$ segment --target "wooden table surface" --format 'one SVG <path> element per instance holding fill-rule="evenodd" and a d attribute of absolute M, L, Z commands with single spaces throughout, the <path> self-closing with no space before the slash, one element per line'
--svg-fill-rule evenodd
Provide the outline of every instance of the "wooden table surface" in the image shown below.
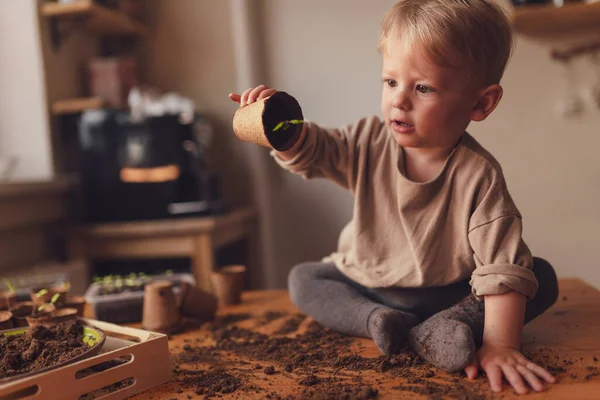
<path fill-rule="evenodd" d="M 592 287 L 577 279 L 561 279 L 560 284 L 560 296 L 556 304 L 544 314 L 525 327 L 523 339 L 523 350 L 532 354 L 533 359 L 543 365 L 562 366 L 556 373 L 557 383 L 547 386 L 545 392 L 528 394 L 525 398 L 532 399 L 600 399 L 600 393 L 600 317 L 600 292 Z M 300 371 L 284 372 L 281 365 L 230 355 L 235 360 L 242 365 L 250 365 L 243 374 L 250 377 L 252 385 L 264 388 L 264 391 L 250 392 L 237 391 L 229 394 L 219 394 L 215 397 L 224 399 L 275 398 L 274 392 L 283 397 L 300 394 L 306 387 L 298 385 Z M 298 311 L 290 302 L 286 291 L 260 291 L 244 293 L 242 305 L 227 307 L 219 311 L 219 316 L 248 313 L 258 317 L 268 311 L 286 311 L 290 316 Z M 369 370 L 354 373 L 360 375 L 361 385 L 370 385 L 379 390 L 379 399 L 398 399 L 429 398 L 433 396 L 419 396 L 414 393 L 398 390 L 398 386 L 403 384 L 408 379 L 381 372 Z M 466 388 L 465 398 L 517 398 L 516 394 L 506 386 L 501 394 L 492 394 L 484 377 L 470 383 L 462 374 L 449 375 L 435 369 L 435 376 L 429 379 L 438 383 Z M 203 398 L 194 393 L 193 389 L 185 388 L 175 376 L 175 380 L 134 397 L 136 399 L 180 399 Z M 169 342 L 170 350 L 174 360 L 183 352 L 183 347 L 190 343 L 198 343 L 201 337 L 209 337 L 205 327 L 200 327 L 172 336 Z M 351 351 L 364 357 L 378 357 L 380 354 L 371 340 L 357 338 L 351 347 Z M 274 365 L 278 373 L 267 376 L 261 368 L 249 375 L 248 370 L 257 363 L 263 366 Z M 260 328 L 265 334 L 274 329 L 283 322 L 275 320 L 272 324 Z M 239 322 L 238 327 L 258 326 L 251 319 Z M 206 371 L 211 365 L 205 361 L 192 367 Z M 351 381 L 356 381 L 351 372 L 344 371 L 344 376 Z M 299 334 L 309 324 L 309 317 L 299 327 Z M 235 375 L 236 368 L 232 367 L 231 374 Z"/>

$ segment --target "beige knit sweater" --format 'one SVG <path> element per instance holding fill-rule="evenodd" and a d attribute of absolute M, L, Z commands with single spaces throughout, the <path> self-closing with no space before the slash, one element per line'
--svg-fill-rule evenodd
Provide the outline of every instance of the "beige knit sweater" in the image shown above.
<path fill-rule="evenodd" d="M 465 133 L 437 177 L 426 183 L 418 183 L 408 180 L 402 172 L 404 150 L 393 139 L 384 123 L 374 116 L 340 129 L 326 129 L 308 121 L 304 142 L 290 160 L 284 160 L 275 150 L 271 154 L 281 166 L 306 178 L 327 178 L 350 190 L 354 196 L 353 218 L 341 232 L 337 251 L 323 260 L 333 262 L 342 273 L 365 287 L 437 287 L 469 279 L 473 294 L 480 299 L 485 295 L 502 294 L 512 290 L 524 294 L 529 300 L 535 295 L 538 285 L 532 270 L 532 255 L 523 240 L 521 216 L 507 189 L 500 165 L 473 137 Z"/>

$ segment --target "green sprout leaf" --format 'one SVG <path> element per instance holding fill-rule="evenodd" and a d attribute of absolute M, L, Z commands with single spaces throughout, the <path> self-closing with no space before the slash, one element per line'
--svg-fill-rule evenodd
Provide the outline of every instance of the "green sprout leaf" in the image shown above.
<path fill-rule="evenodd" d="M 290 124 L 296 125 L 304 123 L 304 121 L 302 120 L 287 120 L 279 122 L 273 129 L 273 132 L 280 130 L 278 129 L 283 129 L 285 132 L 288 128 L 289 129 Z"/>
<path fill-rule="evenodd" d="M 46 308 L 47 304 L 45 303 L 43 304 L 41 304 L 38 308 L 38 309 L 36 310 L 41 311 L 45 308 Z"/>
<path fill-rule="evenodd" d="M 41 290 L 37 292 L 35 296 L 38 297 L 38 298 L 43 296 L 48 293 L 48 290 L 46 289 L 41 289 Z"/>
<path fill-rule="evenodd" d="M 8 279 L 3 279 L 3 281 L 5 285 L 11 293 L 15 293 L 16 291 L 14 287 Z"/>
<path fill-rule="evenodd" d="M 55 293 L 52 297 L 50 303 L 51 304 L 55 304 L 58 299 L 59 299 L 60 295 L 60 293 Z"/>

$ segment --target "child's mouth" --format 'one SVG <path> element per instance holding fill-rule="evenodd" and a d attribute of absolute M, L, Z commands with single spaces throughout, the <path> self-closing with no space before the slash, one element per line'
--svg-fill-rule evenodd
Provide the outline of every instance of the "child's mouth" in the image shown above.
<path fill-rule="evenodd" d="M 393 130 L 399 133 L 404 133 L 404 134 L 413 132 L 415 127 L 411 124 L 398 120 L 392 120 L 392 123 L 391 123 Z"/>

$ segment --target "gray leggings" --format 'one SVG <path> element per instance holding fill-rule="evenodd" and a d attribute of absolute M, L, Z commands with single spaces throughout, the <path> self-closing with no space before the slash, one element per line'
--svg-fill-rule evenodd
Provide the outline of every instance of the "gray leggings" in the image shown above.
<path fill-rule="evenodd" d="M 315 262 L 299 264 L 292 269 L 288 277 L 288 286 L 292 302 L 302 311 L 324 326 L 341 333 L 354 336 L 369 337 L 367 326 L 368 318 L 373 310 L 385 306 L 412 314 L 422 321 L 439 312 L 457 303 L 470 294 L 471 289 L 467 280 L 443 287 L 431 288 L 383 288 L 369 289 L 349 279 L 332 264 Z M 548 309 L 558 298 L 558 285 L 554 270 L 548 262 L 540 258 L 534 258 L 533 271 L 539 283 L 538 295 L 526 304 L 525 323 L 527 323 Z"/>

